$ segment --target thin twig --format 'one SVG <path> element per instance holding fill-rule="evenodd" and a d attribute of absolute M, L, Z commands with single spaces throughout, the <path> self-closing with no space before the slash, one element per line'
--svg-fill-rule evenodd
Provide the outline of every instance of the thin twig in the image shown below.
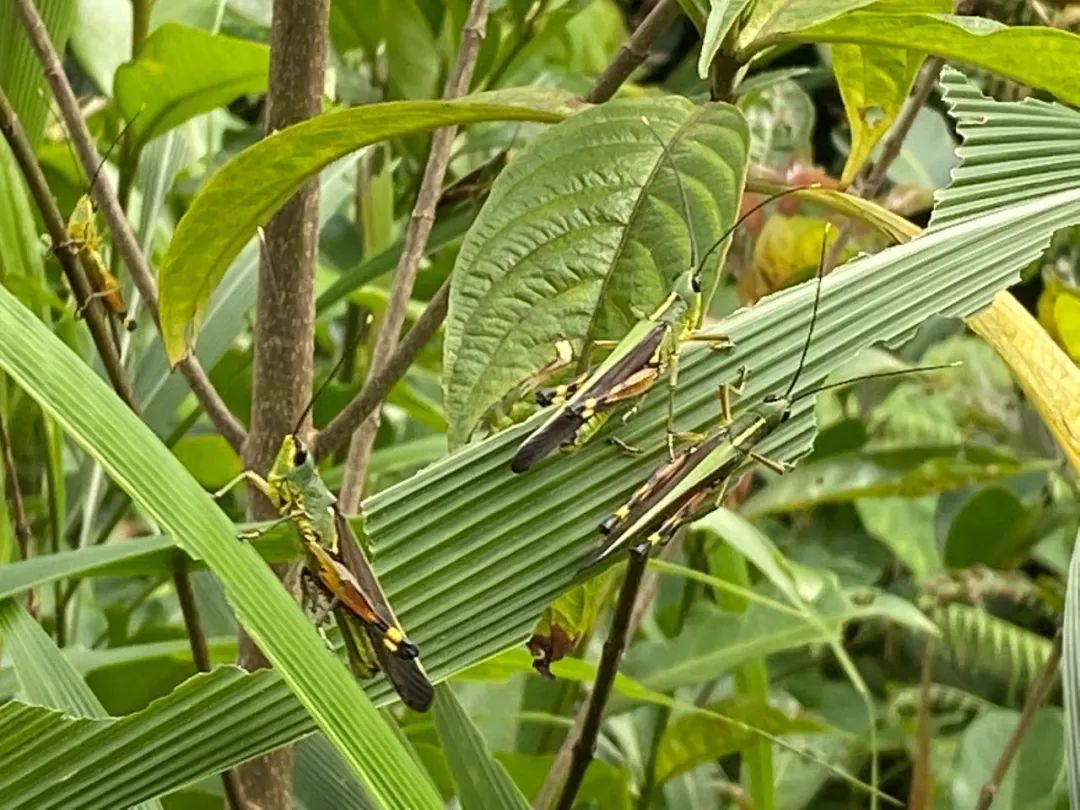
<path fill-rule="evenodd" d="M 391 357 L 378 373 L 369 374 L 360 392 L 318 435 L 313 442 L 314 453 L 318 459 L 332 452 L 345 441 L 388 395 L 390 389 L 405 372 L 428 341 L 436 332 L 447 315 L 451 279 L 447 279 L 435 293 Z"/>
<path fill-rule="evenodd" d="M 532 803 L 533 810 L 547 810 L 553 803 L 565 782 L 568 774 L 574 749 L 581 735 L 589 705 L 583 703 L 576 714 L 570 729 L 564 738 L 541 787 Z M 637 599 L 632 610 L 626 635 L 629 639 L 634 636 L 659 588 L 660 576 L 657 571 L 648 571 L 638 591 Z M 678 546 L 678 542 L 672 541 L 660 551 L 659 559 L 666 559 L 674 556 Z"/>
<path fill-rule="evenodd" d="M 589 90 L 582 96 L 582 100 L 589 103 L 599 103 L 609 100 L 619 88 L 648 56 L 651 45 L 683 12 L 677 0 L 659 0 L 628 40 L 620 48 L 613 60 L 603 71 Z"/>
<path fill-rule="evenodd" d="M 610 693 L 627 640 L 628 632 L 642 579 L 648 560 L 648 548 L 641 552 L 636 551 L 631 554 L 607 638 L 604 645 L 594 685 L 587 700 L 580 734 L 572 746 L 569 771 L 555 810 L 570 810 L 594 754 L 604 709 Z"/>
<path fill-rule="evenodd" d="M 3 471 L 6 484 L 6 492 L 11 508 L 11 515 L 21 559 L 25 561 L 30 558 L 32 537 L 17 476 L 17 472 L 8 427 L 6 413 L 0 407 L 0 457 L 2 457 Z M 31 587 L 27 594 L 27 609 L 31 616 L 37 618 L 37 602 L 35 592 Z"/>
<path fill-rule="evenodd" d="M 56 100 L 80 161 L 87 176 L 92 178 L 101 160 L 93 140 L 83 120 L 79 106 L 44 24 L 32 0 L 16 0 L 21 20 Z M 153 274 L 140 249 L 111 183 L 104 174 L 99 174 L 92 190 L 95 201 L 103 212 L 111 230 L 115 247 L 122 258 L 154 321 L 160 329 L 157 292 Z M 239 453 L 247 436 L 244 428 L 227 407 L 214 388 L 197 358 L 191 355 L 178 365 L 190 388 L 220 433 Z"/>
<path fill-rule="evenodd" d="M 394 273 L 389 300 L 376 339 L 369 376 L 379 375 L 396 350 L 421 258 L 424 254 L 435 217 L 435 207 L 439 199 L 457 127 L 445 127 L 435 131 L 428 159 L 404 240 L 403 250 Z M 456 60 L 443 92 L 443 99 L 457 98 L 467 92 L 486 27 L 490 0 L 472 0 L 462 31 Z M 348 513 L 357 509 L 379 420 L 378 409 L 372 411 L 356 431 L 350 444 L 340 496 L 342 507 Z"/>
<path fill-rule="evenodd" d="M 92 290 L 78 256 L 73 252 L 60 247 L 68 238 L 65 222 L 25 133 L 8 99 L 0 87 L 0 129 L 9 145 L 30 192 L 40 213 L 66 278 L 74 296 L 77 309 L 83 313 L 94 344 L 110 382 L 119 397 L 130 407 L 135 407 L 134 395 L 128 378 L 123 368 L 101 301 L 91 297 Z"/>
<path fill-rule="evenodd" d="M 1018 751 L 1025 735 L 1029 729 L 1036 713 L 1048 696 L 1055 682 L 1063 648 L 1063 633 L 1059 630 L 1054 639 L 1049 655 L 1032 683 L 1028 696 L 1017 722 L 988 781 L 982 787 L 975 810 L 988 810 Z"/>

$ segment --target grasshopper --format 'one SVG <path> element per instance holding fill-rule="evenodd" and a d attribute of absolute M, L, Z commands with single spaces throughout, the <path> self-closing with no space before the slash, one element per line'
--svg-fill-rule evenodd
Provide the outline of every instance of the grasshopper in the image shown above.
<path fill-rule="evenodd" d="M 109 269 L 102 255 L 104 240 L 97 226 L 96 217 L 97 212 L 91 196 L 98 177 L 114 148 L 135 120 L 136 114 L 123 127 L 117 137 L 109 146 L 89 182 L 86 193 L 79 198 L 68 221 L 66 240 L 56 245 L 52 245 L 48 235 L 41 238 L 52 251 L 64 250 L 80 258 L 90 286 L 93 291 L 87 299 L 79 304 L 78 315 L 82 312 L 92 299 L 100 299 L 111 315 L 128 331 L 132 331 L 136 325 L 134 319 L 130 317 L 118 280 Z"/>
<path fill-rule="evenodd" d="M 797 368 L 785 391 L 767 395 L 760 405 L 732 419 L 731 392 L 741 392 L 748 371 L 743 367 L 735 384 L 724 383 L 718 390 L 722 420 L 720 428 L 658 467 L 627 501 L 598 525 L 604 540 L 586 565 L 592 565 L 606 559 L 620 549 L 629 547 L 636 554 L 647 554 L 651 549 L 668 541 L 681 526 L 716 508 L 722 503 L 728 485 L 746 464 L 756 462 L 780 474 L 790 471 L 794 465 L 790 462 L 771 459 L 757 452 L 754 447 L 790 418 L 795 402 L 826 390 L 864 380 L 949 368 L 959 364 L 934 365 L 874 374 L 795 392 L 810 347 L 819 305 L 825 252 L 829 239 L 824 238 L 810 325 Z"/>
<path fill-rule="evenodd" d="M 706 261 L 748 217 L 777 198 L 803 189 L 794 187 L 772 195 L 750 209 L 710 247 L 700 259 L 685 189 L 668 147 L 644 117 L 643 122 L 661 146 L 663 156 L 674 173 L 691 242 L 691 267 L 677 278 L 670 294 L 655 310 L 637 322 L 596 369 L 562 386 L 537 392 L 537 402 L 542 406 L 558 404 L 558 409 L 522 442 L 511 459 L 510 468 L 515 473 L 522 473 L 560 446 L 572 448 L 583 445 L 606 421 L 609 410 L 618 404 L 641 398 L 668 370 L 668 455 L 674 458 L 674 398 L 678 374 L 678 346 L 683 341 L 703 341 L 718 349 L 731 348 L 731 341 L 720 335 L 703 335 L 697 332 L 704 314 L 700 278 Z"/>
<path fill-rule="evenodd" d="M 406 705 L 417 711 L 427 711 L 433 699 L 433 688 L 420 664 L 418 648 L 408 639 L 396 618 L 348 521 L 338 507 L 337 499 L 321 479 L 313 457 L 295 431 L 286 436 L 265 479 L 253 471 L 244 471 L 214 495 L 218 498 L 242 480 L 248 481 L 278 509 L 283 519 L 291 522 L 299 533 L 305 554 L 305 570 L 302 575 L 306 597 L 316 608 L 318 626 L 325 614 L 332 611 L 341 631 L 352 672 L 359 677 L 369 678 L 381 669 Z"/>

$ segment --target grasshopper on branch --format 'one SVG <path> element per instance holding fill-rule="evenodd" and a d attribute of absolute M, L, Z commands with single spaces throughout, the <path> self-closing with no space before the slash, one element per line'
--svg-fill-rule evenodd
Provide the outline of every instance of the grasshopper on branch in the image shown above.
<path fill-rule="evenodd" d="M 419 712 L 427 711 L 433 699 L 433 688 L 420 663 L 418 647 L 409 640 L 398 621 L 358 540 L 334 495 L 321 478 L 313 456 L 297 434 L 318 395 L 338 371 L 336 366 L 306 407 L 292 432 L 285 437 L 265 479 L 253 470 L 245 470 L 213 495 L 218 498 L 245 480 L 275 505 L 283 521 L 292 523 L 300 537 L 306 561 L 301 576 L 303 594 L 317 626 L 332 611 L 341 632 L 351 670 L 357 677 L 368 678 L 382 670 L 405 705 Z M 344 353 L 338 367 L 350 353 Z"/>
<path fill-rule="evenodd" d="M 809 328 L 795 372 L 785 391 L 766 395 L 760 404 L 733 418 L 731 408 L 731 392 L 741 393 L 748 373 L 744 366 L 735 384 L 724 383 L 718 389 L 721 417 L 721 427 L 659 466 L 628 500 L 598 526 L 605 540 L 588 561 L 587 566 L 602 562 L 622 548 L 637 554 L 648 554 L 652 549 L 669 541 L 680 527 L 719 507 L 734 476 L 750 463 L 757 463 L 780 474 L 790 471 L 794 463 L 767 458 L 754 448 L 789 418 L 795 403 L 824 391 L 866 380 L 910 374 L 955 367 L 958 363 L 931 365 L 868 375 L 795 392 L 811 343 L 818 312 L 828 232 L 823 240 Z"/>
<path fill-rule="evenodd" d="M 88 184 L 86 192 L 78 199 L 67 224 L 65 240 L 54 246 L 47 235 L 42 236 L 42 241 L 53 252 L 63 250 L 80 259 L 92 292 L 85 301 L 79 302 L 76 315 L 81 315 L 92 300 L 100 300 L 112 317 L 127 331 L 133 331 L 137 325 L 130 315 L 118 279 L 110 270 L 102 254 L 105 242 L 102 234 L 97 225 L 97 209 L 91 197 L 98 178 L 116 145 L 125 135 L 137 116 L 136 113 L 123 127 L 107 149 Z M 75 165 L 79 165 L 72 154 Z"/>
<path fill-rule="evenodd" d="M 654 311 L 638 320 L 596 369 L 558 387 L 539 390 L 536 401 L 542 406 L 559 405 L 554 413 L 523 441 L 511 459 L 510 468 L 515 473 L 524 472 L 559 447 L 575 448 L 585 443 L 604 424 L 614 406 L 638 399 L 651 389 L 664 373 L 668 372 L 668 439 L 669 457 L 674 457 L 674 439 L 679 435 L 674 426 L 674 400 L 678 379 L 678 347 L 684 341 L 702 341 L 717 349 L 731 348 L 731 341 L 721 335 L 706 335 L 698 332 L 705 311 L 700 280 L 706 262 L 747 218 L 776 199 L 806 187 L 786 189 L 767 198 L 751 208 L 717 239 L 700 258 L 685 188 L 668 146 L 645 118 L 641 120 L 660 145 L 663 157 L 674 173 L 684 215 L 688 225 L 691 251 L 691 266 L 676 279 L 671 293 Z"/>

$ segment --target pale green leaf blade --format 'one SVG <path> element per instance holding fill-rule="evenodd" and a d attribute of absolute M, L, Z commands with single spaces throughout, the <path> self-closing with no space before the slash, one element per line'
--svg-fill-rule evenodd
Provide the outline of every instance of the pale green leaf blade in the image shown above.
<path fill-rule="evenodd" d="M 906 48 L 972 64 L 1052 93 L 1062 101 L 1071 104 L 1080 103 L 1080 36 L 1058 29 L 1035 26 L 1007 27 L 981 17 L 920 14 L 881 14 L 864 11 L 854 11 L 834 18 L 824 23 L 776 37 L 770 42 L 758 41 L 754 48 L 781 42 L 826 42 Z"/>
<path fill-rule="evenodd" d="M 436 687 L 436 695 L 432 711 L 440 742 L 447 757 L 458 788 L 458 798 L 464 810 L 524 810 L 530 806 L 525 798 L 511 780 L 502 765 L 493 758 L 484 739 L 457 699 L 447 682 Z"/>
<path fill-rule="evenodd" d="M 179 544 L 204 559 L 223 584 L 239 620 L 378 801 L 394 808 L 439 806 L 435 792 L 343 666 L 330 655 L 302 612 L 254 549 L 236 541 L 232 524 L 150 431 L 89 368 L 5 291 L 0 289 L 0 333 L 19 336 L 17 340 L 0 341 L 0 366 L 57 422 L 69 437 L 80 444 L 149 517 L 178 539 Z M 124 436 L 124 442 L 114 440 L 118 432 Z"/>
<path fill-rule="evenodd" d="M 132 121 L 130 132 L 141 146 L 197 115 L 211 111 L 244 95 L 265 91 L 269 68 L 269 48 L 263 44 L 216 34 L 168 22 L 154 30 L 143 45 L 136 59 L 118 67 L 114 80 L 115 98 L 125 118 Z"/>
<path fill-rule="evenodd" d="M 756 0 L 745 24 L 739 32 L 738 47 L 741 52 L 754 47 L 760 42 L 770 40 L 788 33 L 801 31 L 855 9 L 874 4 L 873 0 L 782 0 Z"/>
<path fill-rule="evenodd" d="M 661 783 L 706 762 L 710 762 L 743 750 L 761 738 L 748 729 L 703 713 L 683 715 L 672 722 L 664 729 L 656 755 L 656 780 Z M 826 731 L 823 724 L 806 715 L 798 714 L 791 716 L 772 706 L 764 700 L 740 698 L 728 698 L 709 705 L 708 710 L 734 719 L 772 735 L 803 734 Z"/>
<path fill-rule="evenodd" d="M 1067 768 L 1070 798 L 1073 806 L 1080 806 L 1080 533 L 1078 533 L 1069 566 L 1066 590 L 1066 602 L 1064 614 L 1062 669 L 1062 679 L 1066 716 Z"/>
<path fill-rule="evenodd" d="M 697 67 L 699 76 L 703 79 L 707 78 L 710 65 L 733 25 L 749 4 L 751 0 L 711 0 L 702 40 L 702 44 Z"/>
<path fill-rule="evenodd" d="M 213 175 L 201 189 L 177 227 L 159 275 L 162 330 L 167 355 L 172 365 L 187 355 L 210 296 L 235 257 L 256 231 L 307 179 L 333 161 L 365 145 L 385 139 L 446 126 L 496 120 L 560 121 L 564 116 L 566 97 L 558 93 L 517 90 L 478 95 L 452 101 L 417 101 L 376 104 L 329 112 L 272 134 L 240 153 Z"/>
<path fill-rule="evenodd" d="M 484 207 L 464 241 L 453 274 L 444 351 L 444 396 L 451 446 L 464 442 L 484 413 L 529 374 L 551 361 L 555 342 L 565 338 L 578 350 L 590 339 L 620 339 L 637 320 L 635 312 L 651 312 L 670 292 L 673 280 L 691 266 L 690 236 L 676 181 L 660 145 L 640 120 L 644 115 L 668 146 L 688 197 L 694 235 L 703 252 L 734 222 L 744 180 L 749 135 L 742 114 L 728 104 L 696 106 L 681 98 L 662 99 L 620 100 L 584 112 L 534 138 L 499 176 Z M 721 251 L 715 251 L 702 279 L 706 301 L 716 286 Z"/>
<path fill-rule="evenodd" d="M 841 177 L 841 184 L 845 186 L 851 183 L 869 158 L 875 146 L 888 130 L 906 98 L 923 59 L 923 55 L 912 50 L 847 44 L 837 44 L 832 47 L 832 66 L 844 104 L 852 141 L 850 150 Z"/>

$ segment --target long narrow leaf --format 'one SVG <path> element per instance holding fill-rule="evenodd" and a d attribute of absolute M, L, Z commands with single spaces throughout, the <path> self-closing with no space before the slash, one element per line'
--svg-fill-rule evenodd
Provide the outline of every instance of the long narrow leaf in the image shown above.
<path fill-rule="evenodd" d="M 10 338 L 0 341 L 0 366 L 77 442 L 101 464 L 109 476 L 157 523 L 176 538 L 179 544 L 204 559 L 223 584 L 237 617 L 369 790 L 374 799 L 385 806 L 407 808 L 433 807 L 439 804 L 434 789 L 341 664 L 332 658 L 294 601 L 252 547 L 236 541 L 232 524 L 151 431 L 65 346 L 5 290 L 0 290 L 0 333 Z"/>

